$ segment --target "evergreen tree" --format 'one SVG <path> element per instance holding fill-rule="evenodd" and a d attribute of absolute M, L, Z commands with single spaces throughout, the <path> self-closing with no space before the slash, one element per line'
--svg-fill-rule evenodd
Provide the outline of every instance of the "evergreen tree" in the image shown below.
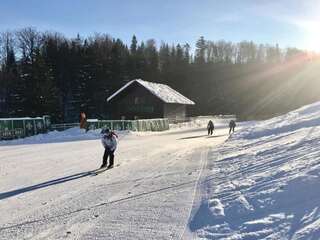
<path fill-rule="evenodd" d="M 137 78 L 141 78 L 143 79 L 145 75 L 146 64 L 145 51 L 145 45 L 143 41 L 142 41 L 139 46 L 137 50 Z"/>
<path fill-rule="evenodd" d="M 128 73 L 131 79 L 139 78 L 138 67 L 138 58 L 137 51 L 138 45 L 137 39 L 135 35 L 133 35 L 130 47 L 130 54 L 128 64 Z"/>
<path fill-rule="evenodd" d="M 46 64 L 42 55 L 39 49 L 37 49 L 35 55 L 35 60 L 33 64 L 33 68 L 32 81 L 33 90 L 30 98 L 32 99 L 31 103 L 32 108 L 32 112 L 31 112 L 33 116 L 52 115 L 53 119 L 57 116 L 58 108 L 58 102 L 57 89 L 55 85 L 53 76 L 52 71 Z"/>
<path fill-rule="evenodd" d="M 190 51 L 190 45 L 187 43 L 183 45 L 184 53 L 184 60 L 185 64 L 189 64 L 191 62 Z"/>
<path fill-rule="evenodd" d="M 159 50 L 159 64 L 160 70 L 164 75 L 168 73 L 170 70 L 170 50 L 168 44 L 162 43 Z"/>
<path fill-rule="evenodd" d="M 130 47 L 130 51 L 131 55 L 134 55 L 132 56 L 136 55 L 137 49 L 137 39 L 135 35 L 133 35 Z"/>
<path fill-rule="evenodd" d="M 144 48 L 145 64 L 146 64 L 144 74 L 144 78 L 150 81 L 156 82 L 159 81 L 159 57 L 158 52 L 156 47 L 156 43 L 154 39 L 149 39 L 148 41 L 147 39 L 145 50 Z"/>
<path fill-rule="evenodd" d="M 196 49 L 195 62 L 199 64 L 204 64 L 206 61 L 206 51 L 207 47 L 206 42 L 203 36 L 201 36 L 196 43 Z"/>

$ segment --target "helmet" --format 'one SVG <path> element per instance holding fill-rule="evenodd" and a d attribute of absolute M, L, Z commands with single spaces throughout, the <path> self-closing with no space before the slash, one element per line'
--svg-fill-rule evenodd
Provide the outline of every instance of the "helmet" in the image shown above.
<path fill-rule="evenodd" d="M 108 129 L 102 129 L 101 132 L 101 134 L 109 134 L 110 132 L 110 130 Z"/>

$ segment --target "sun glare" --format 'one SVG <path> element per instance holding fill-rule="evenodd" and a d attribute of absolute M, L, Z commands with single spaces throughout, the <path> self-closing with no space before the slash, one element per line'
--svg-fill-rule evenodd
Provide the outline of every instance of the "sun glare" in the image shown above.
<path fill-rule="evenodd" d="M 314 33 L 310 33 L 304 44 L 306 49 L 310 51 L 314 51 L 318 53 L 320 53 L 320 32 L 312 32 Z"/>
<path fill-rule="evenodd" d="M 305 41 L 303 43 L 304 48 L 310 51 L 314 51 L 318 53 L 320 53 L 320 30 L 319 26 L 320 20 L 318 21 L 309 21 L 303 22 L 304 36 Z"/>

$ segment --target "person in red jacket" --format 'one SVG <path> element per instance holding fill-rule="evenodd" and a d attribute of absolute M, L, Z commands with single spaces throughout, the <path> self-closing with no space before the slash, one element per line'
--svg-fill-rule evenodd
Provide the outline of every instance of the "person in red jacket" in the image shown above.
<path fill-rule="evenodd" d="M 86 129 L 87 122 L 86 115 L 84 112 L 81 112 L 80 115 L 80 129 Z"/>

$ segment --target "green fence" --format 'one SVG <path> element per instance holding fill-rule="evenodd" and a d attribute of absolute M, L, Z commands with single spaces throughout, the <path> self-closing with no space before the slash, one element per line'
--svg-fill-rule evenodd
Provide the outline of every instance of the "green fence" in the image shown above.
<path fill-rule="evenodd" d="M 71 128 L 78 127 L 79 129 L 80 125 L 79 123 L 64 123 L 62 124 L 51 124 L 50 130 L 53 131 L 63 131 Z"/>
<path fill-rule="evenodd" d="M 51 121 L 50 116 L 42 116 L 44 117 L 30 118 L 0 118 L 0 140 L 5 140 L 10 139 L 21 138 L 47 132 L 50 130 L 65 130 L 72 127 L 77 127 L 80 125 L 78 123 L 72 124 L 61 124 L 51 125 Z M 142 131 L 163 131 L 169 129 L 169 123 L 168 119 L 156 119 L 134 120 L 105 120 L 89 119 L 87 122 L 87 129 L 92 130 L 106 128 L 113 130 L 119 130 Z"/>
<path fill-rule="evenodd" d="M 50 128 L 51 124 L 51 121 L 50 116 L 45 115 L 47 116 L 32 118 L 0 118 L 0 140 L 19 138 L 25 137 L 47 132 Z"/>
<path fill-rule="evenodd" d="M 88 130 L 91 130 L 103 128 L 105 129 L 107 128 L 113 130 L 122 130 L 141 131 L 161 131 L 168 130 L 169 128 L 169 123 L 168 119 L 156 119 L 134 120 L 90 120 L 90 118 L 87 122 L 87 126 Z"/>

